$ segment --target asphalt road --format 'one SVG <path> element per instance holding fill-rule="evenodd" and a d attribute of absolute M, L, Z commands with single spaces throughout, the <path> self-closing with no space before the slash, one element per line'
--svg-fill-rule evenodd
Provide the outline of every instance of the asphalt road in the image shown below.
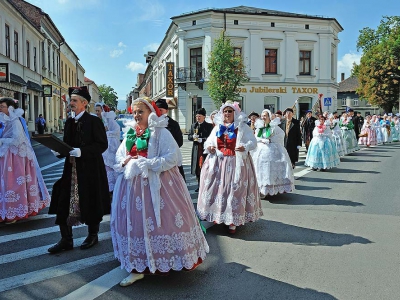
<path fill-rule="evenodd" d="M 88 232 L 85 227 L 74 228 L 75 250 L 56 255 L 47 255 L 46 248 L 59 240 L 58 228 L 54 226 L 54 217 L 46 215 L 46 210 L 36 217 L 10 225 L 0 225 L 0 299 L 91 299 L 300 299 L 400 299 L 400 206 L 399 195 L 400 143 L 393 143 L 359 151 L 342 159 L 339 167 L 327 172 L 316 172 L 302 166 L 305 157 L 303 152 L 295 170 L 296 180 L 296 189 L 294 193 L 275 196 L 262 201 L 264 215 L 261 220 L 238 228 L 235 235 L 228 235 L 226 226 L 218 225 L 209 228 L 206 236 L 210 246 L 210 253 L 202 265 L 192 272 L 172 272 L 167 276 L 149 276 L 129 287 L 123 288 L 118 286 L 118 282 L 127 275 L 114 258 L 109 229 L 109 218 L 105 217 L 101 226 L 100 243 L 88 251 L 81 251 L 78 247 Z M 35 149 L 49 190 L 61 173 L 62 163 L 53 164 L 58 161 L 38 145 Z M 186 142 L 182 148 L 189 189 L 195 204 L 197 196 L 194 190 L 197 186 L 194 178 L 189 175 L 190 143 Z"/>

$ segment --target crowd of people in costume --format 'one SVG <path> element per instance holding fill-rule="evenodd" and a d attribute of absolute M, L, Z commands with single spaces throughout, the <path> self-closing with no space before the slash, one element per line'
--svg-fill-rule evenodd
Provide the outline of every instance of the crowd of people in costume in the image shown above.
<path fill-rule="evenodd" d="M 129 275 L 120 282 L 120 286 L 128 286 L 150 274 L 166 274 L 170 271 L 193 270 L 203 262 L 209 250 L 200 220 L 226 225 L 229 234 L 234 234 L 239 226 L 259 220 L 263 215 L 261 198 L 295 191 L 294 170 L 299 159 L 299 150 L 305 144 L 307 154 L 305 164 L 315 170 L 325 171 L 338 165 L 341 157 L 360 149 L 359 144 L 368 147 L 399 140 L 399 116 L 357 116 L 350 110 L 339 116 L 335 113 L 320 113 L 315 118 L 309 110 L 302 122 L 296 119 L 292 108 L 273 113 L 268 109 L 246 115 L 236 102 L 227 101 L 208 117 L 204 108 L 197 109 L 187 140 L 193 142 L 191 172 L 198 181 L 198 202 L 195 210 L 186 182 L 180 149 L 183 143 L 183 135 L 178 123 L 168 116 L 168 105 L 165 99 L 152 100 L 145 98 L 134 99 L 131 108 L 133 119 L 125 123 L 125 132 L 122 144 L 115 113 L 102 103 L 95 105 L 96 116 L 86 112 L 91 96 L 86 87 L 70 87 L 69 91 L 72 113 L 65 123 L 62 140 L 72 148 L 67 155 L 52 151 L 56 157 L 65 159 L 62 177 L 54 184 L 51 199 L 47 190 L 29 139 L 22 111 L 12 99 L 0 97 L 0 170 L 2 175 L 0 221 L 8 223 L 37 214 L 40 210 L 50 205 L 49 214 L 55 214 L 62 238 L 47 251 L 52 254 L 74 249 L 72 226 L 88 224 L 88 235 L 80 247 L 83 251 L 98 244 L 98 232 L 103 216 L 111 213 L 110 222 L 112 242 L 115 256 Z"/>

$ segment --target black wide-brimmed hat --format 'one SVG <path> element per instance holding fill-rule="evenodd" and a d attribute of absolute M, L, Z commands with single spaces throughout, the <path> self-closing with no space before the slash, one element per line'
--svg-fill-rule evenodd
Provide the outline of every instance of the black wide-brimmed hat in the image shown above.
<path fill-rule="evenodd" d="M 248 116 L 248 118 L 251 118 L 251 116 L 256 116 L 258 118 L 261 116 L 256 112 L 252 111 Z"/>
<path fill-rule="evenodd" d="M 87 87 L 86 86 L 82 86 L 80 87 L 69 87 L 69 95 L 71 98 L 71 95 L 78 95 L 84 98 L 88 101 L 92 100 Z"/>
<path fill-rule="evenodd" d="M 168 110 L 168 105 L 166 101 L 167 100 L 163 98 L 159 98 L 161 99 L 158 99 L 155 103 L 158 108 L 160 108 Z"/>
<path fill-rule="evenodd" d="M 206 116 L 206 110 L 203 108 L 201 108 L 197 110 L 196 113 L 197 114 L 201 115 Z"/>

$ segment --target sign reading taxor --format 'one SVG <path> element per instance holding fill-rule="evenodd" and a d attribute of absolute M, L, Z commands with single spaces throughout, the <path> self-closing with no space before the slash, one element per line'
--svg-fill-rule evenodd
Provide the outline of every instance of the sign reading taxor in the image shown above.
<path fill-rule="evenodd" d="M 172 62 L 166 62 L 166 97 L 174 97 L 174 63 Z"/>
<path fill-rule="evenodd" d="M 300 87 L 292 87 L 292 91 L 293 93 L 308 94 L 318 94 L 318 88 L 314 88 Z"/>

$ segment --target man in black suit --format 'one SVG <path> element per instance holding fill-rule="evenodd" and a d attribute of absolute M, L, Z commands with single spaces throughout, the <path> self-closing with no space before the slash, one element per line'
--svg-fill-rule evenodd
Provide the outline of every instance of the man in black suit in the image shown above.
<path fill-rule="evenodd" d="M 158 99 L 156 102 L 156 106 L 158 107 L 162 115 L 167 115 L 168 122 L 168 126 L 166 128 L 169 130 L 179 147 L 180 148 L 183 144 L 183 135 L 178 122 L 174 120 L 170 117 L 168 115 L 168 105 L 166 101 L 166 99 Z M 179 171 L 186 183 L 183 166 L 181 165 L 179 166 L 178 167 Z"/>
<path fill-rule="evenodd" d="M 315 124 L 316 118 L 312 116 L 312 112 L 313 111 L 309 110 L 306 112 L 306 116 L 304 121 L 302 125 L 303 131 L 303 140 L 305 144 L 306 149 L 308 152 L 308 149 L 310 142 L 313 137 L 313 131 L 315 127 Z"/>
<path fill-rule="evenodd" d="M 189 141 L 193 141 L 192 155 L 191 164 L 191 174 L 196 176 L 199 183 L 201 169 L 203 163 L 206 158 L 207 154 L 203 154 L 204 150 L 204 143 L 211 133 L 213 129 L 213 125 L 207 122 L 205 122 L 206 112 L 205 108 L 199 108 L 196 113 L 196 123 L 192 124 L 188 137 Z M 199 188 L 194 191 L 198 192 Z"/>
<path fill-rule="evenodd" d="M 288 153 L 291 160 L 292 166 L 294 169 L 295 164 L 298 160 L 299 156 L 299 150 L 302 144 L 302 140 L 300 127 L 300 123 L 297 119 L 293 118 L 294 113 L 292 108 L 286 108 L 285 118 L 280 125 L 281 129 L 285 132 L 284 145 Z"/>
<path fill-rule="evenodd" d="M 60 226 L 61 240 L 47 251 L 53 254 L 73 249 L 72 225 L 88 224 L 88 235 L 80 247 L 82 250 L 90 248 L 98 243 L 99 225 L 104 215 L 110 213 L 110 202 L 107 175 L 102 153 L 107 149 L 108 143 L 105 128 L 101 119 L 86 112 L 86 108 L 91 98 L 86 86 L 81 87 L 70 87 L 69 90 L 71 110 L 75 113 L 74 117 L 68 118 L 65 125 L 63 141 L 74 149 L 66 156 L 62 177 L 54 184 L 51 199 L 49 214 L 56 214 L 56 224 Z M 61 154 L 52 151 L 58 158 L 62 158 Z"/>
<path fill-rule="evenodd" d="M 359 139 L 359 135 L 363 126 L 364 122 L 364 118 L 361 116 L 361 112 L 360 111 L 356 112 L 356 116 L 357 115 L 353 120 L 355 133 L 358 140 Z"/>

